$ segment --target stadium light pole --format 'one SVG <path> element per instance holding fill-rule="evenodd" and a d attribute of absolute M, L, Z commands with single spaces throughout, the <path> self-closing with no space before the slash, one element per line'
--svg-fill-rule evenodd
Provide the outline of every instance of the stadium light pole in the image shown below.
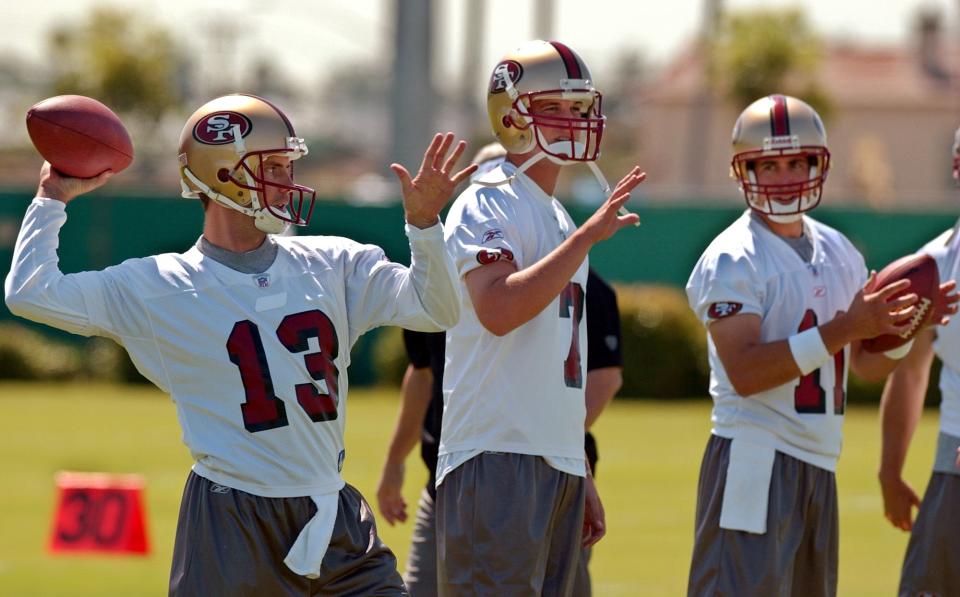
<path fill-rule="evenodd" d="M 718 33 L 723 9 L 722 0 L 704 0 L 699 43 L 699 57 L 701 61 L 701 80 L 698 88 L 694 93 L 691 104 L 691 112 L 686 145 L 690 168 L 689 176 L 692 188 L 698 194 L 703 195 L 706 182 L 707 162 L 709 150 L 708 144 L 713 123 L 712 78 L 708 45 Z"/>
<path fill-rule="evenodd" d="M 423 150 L 428 144 L 434 133 L 433 113 L 437 110 L 437 98 L 432 81 L 433 57 L 433 0 L 396 0 L 392 3 L 394 14 L 394 34 L 393 79 L 391 83 L 391 128 L 389 148 L 385 166 L 395 161 L 414 172 L 419 168 Z"/>

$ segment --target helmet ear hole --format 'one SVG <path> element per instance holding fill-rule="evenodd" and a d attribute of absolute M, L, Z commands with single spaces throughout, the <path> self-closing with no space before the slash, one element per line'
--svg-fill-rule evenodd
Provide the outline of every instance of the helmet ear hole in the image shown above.
<path fill-rule="evenodd" d="M 220 168 L 217 173 L 217 179 L 221 182 L 225 183 L 229 181 L 229 171 L 225 168 Z"/>
<path fill-rule="evenodd" d="M 513 126 L 513 120 L 510 115 L 505 115 L 502 119 L 502 123 L 505 128 L 509 128 Z"/>

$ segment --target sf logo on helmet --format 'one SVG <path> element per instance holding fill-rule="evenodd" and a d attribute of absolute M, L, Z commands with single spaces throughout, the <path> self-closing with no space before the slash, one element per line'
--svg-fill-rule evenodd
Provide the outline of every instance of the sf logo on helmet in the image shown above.
<path fill-rule="evenodd" d="M 490 93 L 499 93 L 507 90 L 507 83 L 506 78 L 509 77 L 511 84 L 515 85 L 519 81 L 523 74 L 523 69 L 519 62 L 511 60 L 505 60 L 497 65 L 492 76 L 490 86 Z"/>
<path fill-rule="evenodd" d="M 228 144 L 234 142 L 237 132 L 241 138 L 247 136 L 252 128 L 252 123 L 245 115 L 235 112 L 217 112 L 206 116 L 199 120 L 193 130 L 193 135 L 196 140 L 204 144 L 217 145 Z"/>

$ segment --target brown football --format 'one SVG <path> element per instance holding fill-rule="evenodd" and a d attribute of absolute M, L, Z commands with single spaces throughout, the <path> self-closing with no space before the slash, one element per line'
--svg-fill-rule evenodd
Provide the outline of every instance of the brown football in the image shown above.
<path fill-rule="evenodd" d="M 931 321 L 939 294 L 939 272 L 935 261 L 931 256 L 924 254 L 914 254 L 899 259 L 889 264 L 878 273 L 875 288 L 879 289 L 891 283 L 905 278 L 910 280 L 911 286 L 903 292 L 896 294 L 893 298 L 915 292 L 919 298 L 914 316 L 904 325 L 903 331 L 898 334 L 887 334 L 863 341 L 862 346 L 869 352 L 882 352 L 902 346 L 914 337 L 916 333 Z"/>
<path fill-rule="evenodd" d="M 76 95 L 63 95 L 49 98 L 36 104 L 28 110 L 26 118 L 27 129 L 32 142 L 41 155 L 58 171 L 68 176 L 82 178 L 91 178 L 109 169 L 117 173 L 129 166 L 133 159 L 134 152 L 130 136 L 118 116 L 105 105 L 92 98 Z"/>

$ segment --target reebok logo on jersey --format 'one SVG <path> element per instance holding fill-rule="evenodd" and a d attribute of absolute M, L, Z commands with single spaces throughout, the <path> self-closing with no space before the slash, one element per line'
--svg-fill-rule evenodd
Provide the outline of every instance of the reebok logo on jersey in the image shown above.
<path fill-rule="evenodd" d="M 209 490 L 211 493 L 222 494 L 229 493 L 232 488 L 218 484 L 212 484 Z"/>
<path fill-rule="evenodd" d="M 482 239 L 482 243 L 486 243 L 496 239 L 503 239 L 503 232 L 499 229 L 492 229 L 484 232 Z"/>
<path fill-rule="evenodd" d="M 494 249 L 483 249 L 478 252 L 476 258 L 481 265 L 487 265 L 502 260 L 514 262 L 514 255 L 510 250 L 502 248 L 496 248 Z"/>
<path fill-rule="evenodd" d="M 816 286 L 813 293 L 815 298 L 822 298 L 826 296 L 827 292 L 827 286 Z"/>
<path fill-rule="evenodd" d="M 720 319 L 737 314 L 743 307 L 742 303 L 732 302 L 718 302 L 711 304 L 708 310 L 708 316 L 712 319 Z"/>

